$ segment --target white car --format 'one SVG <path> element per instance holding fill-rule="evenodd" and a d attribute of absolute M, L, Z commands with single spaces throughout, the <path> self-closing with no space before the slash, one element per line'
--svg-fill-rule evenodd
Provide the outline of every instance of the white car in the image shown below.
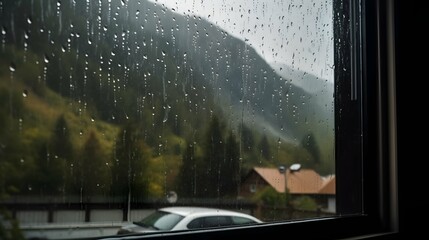
<path fill-rule="evenodd" d="M 213 208 L 199 207 L 184 207 L 167 207 L 158 209 L 154 212 L 141 220 L 142 221 L 137 221 L 132 224 L 121 227 L 118 231 L 118 234 L 140 233 L 162 231 L 171 231 L 206 228 L 231 226 L 262 223 L 262 221 L 248 214 L 227 210 Z"/>

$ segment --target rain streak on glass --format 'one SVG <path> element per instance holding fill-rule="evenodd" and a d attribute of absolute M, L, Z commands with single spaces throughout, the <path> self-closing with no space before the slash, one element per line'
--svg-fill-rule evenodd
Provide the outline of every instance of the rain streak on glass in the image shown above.
<path fill-rule="evenodd" d="M 159 0 L 83 1 L 70 0 L 52 1 L 0 1 L 0 126 L 0 201 L 21 202 L 12 208 L 19 224 L 35 226 L 46 224 L 53 229 L 59 224 L 71 222 L 77 226 L 63 231 L 61 236 L 72 238 L 92 224 L 103 222 L 94 235 L 116 235 L 120 226 L 139 220 L 147 213 L 169 202 L 174 194 L 174 205 L 209 206 L 250 213 L 264 222 L 335 215 L 334 103 L 333 94 L 333 41 L 332 2 L 315 0 L 203 1 L 188 0 L 176 1 Z M 304 194 L 298 190 L 296 179 L 308 182 Z M 60 232 L 46 230 L 43 237 L 57 239 Z M 30 228 L 21 228 L 27 235 Z M 104 223 L 112 224 L 107 230 Z"/>

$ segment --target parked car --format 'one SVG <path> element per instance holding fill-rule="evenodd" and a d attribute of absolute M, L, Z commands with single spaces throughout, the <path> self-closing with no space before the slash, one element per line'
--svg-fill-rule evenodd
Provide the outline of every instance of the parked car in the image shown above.
<path fill-rule="evenodd" d="M 253 216 L 244 213 L 221 209 L 202 207 L 168 207 L 157 209 L 156 211 L 139 221 L 136 221 L 132 224 L 121 227 L 118 231 L 118 234 L 143 233 L 159 231 L 172 231 L 194 229 L 231 226 L 262 223 L 263 221 Z"/>

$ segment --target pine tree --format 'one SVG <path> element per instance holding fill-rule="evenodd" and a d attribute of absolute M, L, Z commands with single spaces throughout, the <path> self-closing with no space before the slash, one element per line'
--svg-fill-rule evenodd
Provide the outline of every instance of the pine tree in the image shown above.
<path fill-rule="evenodd" d="M 206 136 L 206 141 L 204 147 L 205 160 L 201 169 L 201 176 L 205 176 L 201 180 L 201 192 L 202 196 L 211 198 L 212 197 L 219 197 L 219 192 L 220 182 L 221 178 L 220 167 L 224 159 L 224 145 L 220 121 L 215 115 L 211 120 Z"/>
<path fill-rule="evenodd" d="M 249 127 L 245 124 L 243 122 L 240 126 L 239 130 L 241 131 L 241 139 L 242 149 L 246 152 L 250 152 L 254 146 L 254 139 L 253 134 Z"/>
<path fill-rule="evenodd" d="M 65 186 L 63 187 L 66 193 L 73 193 L 73 179 L 71 168 L 74 162 L 74 147 L 72 141 L 71 142 L 70 130 L 64 115 L 62 114 L 57 120 L 54 129 L 53 134 L 50 141 L 51 151 L 53 156 L 63 161 L 64 163 L 64 167 L 63 171 L 64 181 Z"/>
<path fill-rule="evenodd" d="M 82 194 L 87 197 L 101 195 L 105 195 L 108 189 L 109 176 L 109 172 L 108 165 L 106 165 L 106 158 L 101 147 L 100 142 L 95 132 L 91 131 L 83 147 L 80 158 L 80 170 L 81 182 Z"/>
<path fill-rule="evenodd" d="M 48 144 L 45 142 L 40 145 L 39 153 L 36 159 L 37 166 L 36 170 L 33 174 L 33 176 L 29 179 L 33 179 L 31 186 L 31 191 L 36 192 L 42 195 L 48 194 L 49 195 L 55 195 L 60 193 L 64 184 L 64 177 L 63 175 L 64 163 L 63 159 L 57 157 L 52 155 L 49 150 Z"/>
<path fill-rule="evenodd" d="M 178 180 L 177 184 L 178 194 L 183 197 L 193 197 L 197 195 L 198 180 L 198 160 L 195 155 L 195 148 L 194 144 L 188 142 L 188 145 L 182 158 L 182 165 L 180 171 L 178 175 Z"/>
<path fill-rule="evenodd" d="M 222 186 L 220 191 L 222 195 L 237 196 L 238 192 L 239 183 L 240 177 L 240 159 L 239 146 L 235 136 L 231 130 L 226 141 L 225 148 L 225 156 L 224 161 L 221 167 L 221 174 L 222 178 L 221 180 Z"/>
<path fill-rule="evenodd" d="M 70 162 L 73 158 L 74 153 L 74 149 L 71 141 L 70 132 L 67 122 L 63 114 L 57 119 L 56 125 L 55 123 L 54 133 L 51 142 L 52 149 L 52 153 L 56 155 L 57 157 L 62 158 Z"/>
<path fill-rule="evenodd" d="M 148 158 L 145 153 L 145 145 L 138 133 L 139 133 L 139 129 L 132 123 L 127 123 L 119 133 L 116 141 L 116 145 L 113 153 L 112 180 L 112 193 L 116 196 L 131 196 L 131 198 L 142 199 L 148 195 L 147 167 L 148 163 Z"/>

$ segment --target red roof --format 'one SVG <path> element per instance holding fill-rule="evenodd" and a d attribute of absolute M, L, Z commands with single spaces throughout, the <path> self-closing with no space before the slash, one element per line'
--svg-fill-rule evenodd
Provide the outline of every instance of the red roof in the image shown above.
<path fill-rule="evenodd" d="M 334 195 L 335 195 L 336 191 L 336 186 L 335 175 L 331 175 L 331 176 L 324 178 L 323 181 L 324 182 L 322 186 L 319 191 L 319 194 Z"/>
<path fill-rule="evenodd" d="M 287 186 L 289 193 L 294 194 L 335 194 L 335 177 L 322 178 L 318 173 L 311 169 L 302 169 L 298 171 L 290 171 L 288 168 L 285 173 L 280 173 L 279 169 L 273 168 L 254 167 L 253 170 L 270 185 L 278 192 L 283 193 L 285 189 L 285 182 L 287 182 Z M 286 174 L 287 181 L 285 181 L 285 176 Z"/>
<path fill-rule="evenodd" d="M 283 191 L 284 193 L 285 185 L 284 174 L 281 174 L 278 169 L 274 168 L 273 168 L 254 167 L 253 170 L 258 173 L 260 177 L 261 177 L 278 192 L 282 193 Z"/>

